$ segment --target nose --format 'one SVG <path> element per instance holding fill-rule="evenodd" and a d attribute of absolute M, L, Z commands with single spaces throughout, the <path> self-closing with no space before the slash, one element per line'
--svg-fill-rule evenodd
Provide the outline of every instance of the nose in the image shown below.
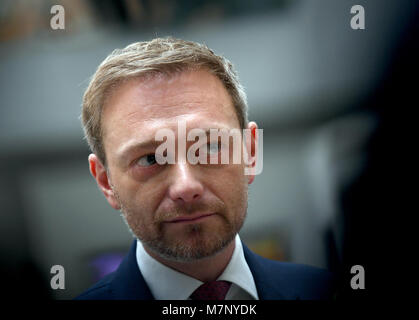
<path fill-rule="evenodd" d="M 187 163 L 177 163 L 173 165 L 171 175 L 172 173 L 172 180 L 171 184 L 169 188 L 169 196 L 171 200 L 181 205 L 193 202 L 201 198 L 204 190 L 202 183 L 197 179 L 196 174 L 192 165 L 186 162 Z"/>

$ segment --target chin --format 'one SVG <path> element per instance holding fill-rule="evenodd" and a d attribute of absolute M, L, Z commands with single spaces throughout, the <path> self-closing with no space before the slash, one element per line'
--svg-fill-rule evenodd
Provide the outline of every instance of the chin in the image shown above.
<path fill-rule="evenodd" d="M 161 257 L 168 260 L 180 262 L 191 262 L 211 257 L 218 253 L 228 246 L 235 237 L 236 233 L 224 233 L 220 236 L 218 230 L 218 233 L 210 229 L 205 230 L 200 224 L 190 224 L 181 239 L 168 239 L 164 241 L 160 241 L 146 242 L 147 246 L 156 254 Z"/>

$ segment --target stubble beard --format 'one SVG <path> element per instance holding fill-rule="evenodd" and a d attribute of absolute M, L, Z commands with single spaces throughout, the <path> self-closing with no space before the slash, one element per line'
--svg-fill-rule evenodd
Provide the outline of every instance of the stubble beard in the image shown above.
<path fill-rule="evenodd" d="M 183 236 L 188 238 L 189 242 L 181 239 L 173 240 L 167 239 L 164 232 L 164 227 L 162 221 L 157 221 L 150 226 L 145 225 L 141 219 L 141 213 L 134 210 L 124 203 L 114 188 L 114 193 L 120 205 L 121 216 L 133 236 L 141 241 L 144 246 L 160 257 L 171 261 L 184 262 L 191 262 L 214 256 L 228 246 L 242 227 L 244 223 L 247 212 L 247 197 L 243 194 L 242 210 L 233 216 L 231 221 L 226 217 L 225 206 L 220 202 L 213 207 L 217 209 L 215 219 L 222 219 L 222 229 L 213 230 L 209 230 L 208 226 L 202 223 L 190 224 L 184 226 Z M 174 215 L 174 213 L 167 213 L 166 216 Z"/>

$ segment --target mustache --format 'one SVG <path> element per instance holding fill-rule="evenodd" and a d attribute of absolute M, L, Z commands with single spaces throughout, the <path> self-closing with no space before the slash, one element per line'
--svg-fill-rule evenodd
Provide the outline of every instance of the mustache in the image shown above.
<path fill-rule="evenodd" d="M 213 213 L 222 214 L 225 210 L 225 206 L 223 202 L 219 200 L 215 200 L 210 202 L 206 201 L 207 202 L 196 202 L 192 204 L 184 205 L 178 205 L 174 204 L 163 211 L 157 213 L 155 218 L 154 223 L 158 224 L 163 222 L 177 218 L 177 217 L 191 215 L 197 212 L 209 212 Z"/>

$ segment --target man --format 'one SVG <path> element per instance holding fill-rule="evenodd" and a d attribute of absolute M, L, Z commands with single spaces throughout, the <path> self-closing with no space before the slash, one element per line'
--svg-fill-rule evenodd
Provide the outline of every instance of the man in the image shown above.
<path fill-rule="evenodd" d="M 248 122 L 246 95 L 230 62 L 201 44 L 170 38 L 159 38 L 148 42 L 134 43 L 121 50 L 116 50 L 101 63 L 84 94 L 82 118 L 87 140 L 93 152 L 89 157 L 90 171 L 107 200 L 114 209 L 119 210 L 135 238 L 130 251 L 117 270 L 80 295 L 77 299 L 323 299 L 331 297 L 329 273 L 316 268 L 267 260 L 251 252 L 241 241 L 238 234 L 246 217 L 248 185 L 253 183 L 257 158 L 252 156 L 257 148 L 256 122 Z M 237 155 L 237 148 L 210 134 L 214 130 L 236 132 L 244 129 L 252 134 L 240 134 L 243 144 L 240 161 L 218 161 L 222 150 L 227 150 L 227 155 Z M 188 139 L 193 130 L 201 132 L 207 140 L 189 152 L 197 141 Z M 162 144 L 174 139 L 176 147 L 158 151 Z M 199 156 L 200 162 L 192 163 L 190 155 Z M 160 139 L 163 132 L 166 140 Z"/>

